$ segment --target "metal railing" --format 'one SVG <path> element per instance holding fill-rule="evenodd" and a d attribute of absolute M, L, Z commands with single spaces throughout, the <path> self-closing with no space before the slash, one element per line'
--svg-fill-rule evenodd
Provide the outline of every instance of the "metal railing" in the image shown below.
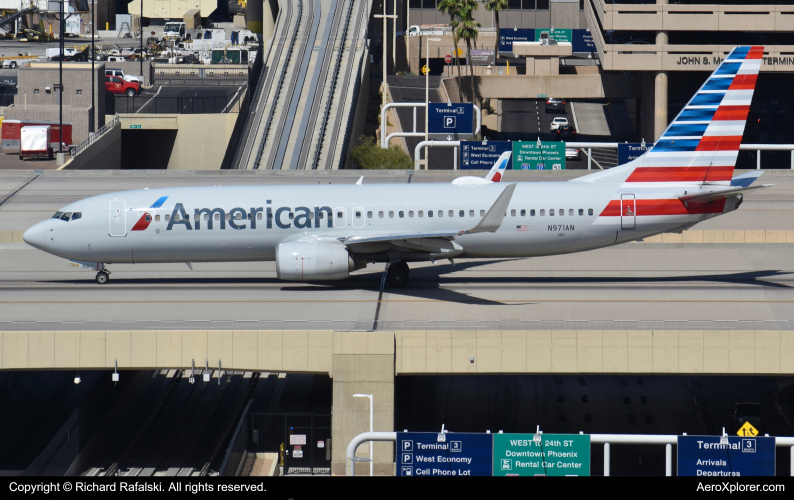
<path fill-rule="evenodd" d="M 653 435 L 631 434 L 590 434 L 590 444 L 604 444 L 604 476 L 610 476 L 610 444 L 657 445 L 666 445 L 666 461 L 665 476 L 672 476 L 672 445 L 678 445 L 678 435 Z M 374 441 L 388 441 L 397 442 L 397 432 L 366 432 L 357 435 L 350 442 L 346 451 L 345 464 L 347 476 L 353 476 L 355 472 L 353 464 L 357 448 L 365 442 Z M 790 466 L 790 475 L 794 477 L 794 437 L 785 437 L 775 436 L 775 447 L 789 447 L 792 459 Z M 723 430 L 723 435 L 727 440 L 727 435 Z"/>
<path fill-rule="evenodd" d="M 249 69 L 247 65 L 225 65 L 221 64 L 207 65 L 161 65 L 153 64 L 151 73 L 153 77 L 152 82 L 161 85 L 200 86 L 237 86 L 249 83 Z"/>
<path fill-rule="evenodd" d="M 109 112 L 117 114 L 122 113 L 171 114 L 217 114 L 228 112 L 239 95 L 238 93 L 217 96 L 128 96 L 124 95 L 107 97 L 106 108 Z"/>
<path fill-rule="evenodd" d="M 89 137 L 73 148 L 71 153 L 72 159 L 78 155 L 91 145 L 101 138 L 106 133 L 115 127 L 120 125 L 119 115 L 116 113 L 111 121 L 102 126 L 97 132 L 89 133 Z"/>
<path fill-rule="evenodd" d="M 242 414 L 226 452 L 220 468 L 220 476 L 238 476 L 247 456 L 248 423 L 247 413 L 254 399 L 250 399 Z"/>

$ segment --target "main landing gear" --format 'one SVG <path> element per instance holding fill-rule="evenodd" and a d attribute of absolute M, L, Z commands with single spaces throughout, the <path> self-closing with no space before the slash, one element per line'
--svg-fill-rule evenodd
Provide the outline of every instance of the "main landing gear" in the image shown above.
<path fill-rule="evenodd" d="M 390 287 L 395 288 L 401 288 L 407 285 L 409 274 L 409 268 L 407 263 L 401 261 L 390 265 L 387 272 L 387 282 Z"/>
<path fill-rule="evenodd" d="M 102 269 L 104 270 L 98 272 L 95 279 L 98 284 L 103 285 L 101 284 L 106 284 L 109 280 L 109 276 L 110 272 L 105 269 Z"/>

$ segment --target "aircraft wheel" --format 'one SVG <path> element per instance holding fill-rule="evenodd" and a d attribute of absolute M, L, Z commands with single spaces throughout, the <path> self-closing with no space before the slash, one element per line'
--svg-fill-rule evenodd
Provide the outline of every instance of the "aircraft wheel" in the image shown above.
<path fill-rule="evenodd" d="M 387 277 L 387 281 L 390 287 L 395 288 L 401 288 L 406 286 L 409 276 L 409 266 L 404 262 L 400 262 L 390 266 Z"/>
<path fill-rule="evenodd" d="M 107 283 L 109 279 L 109 275 L 106 271 L 101 271 L 97 273 L 96 278 L 96 282 L 99 284 L 105 284 Z"/>

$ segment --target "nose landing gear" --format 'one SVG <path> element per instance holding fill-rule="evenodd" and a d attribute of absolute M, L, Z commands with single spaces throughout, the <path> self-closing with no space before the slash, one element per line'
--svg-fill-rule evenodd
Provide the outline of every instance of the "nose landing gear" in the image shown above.
<path fill-rule="evenodd" d="M 390 265 L 388 270 L 387 279 L 388 285 L 393 288 L 401 288 L 407 285 L 409 274 L 409 268 L 407 263 L 401 261 Z"/>
<path fill-rule="evenodd" d="M 101 270 L 103 271 L 98 272 L 95 279 L 98 284 L 103 285 L 101 284 L 106 284 L 109 280 L 109 276 L 110 272 L 105 269 Z"/>

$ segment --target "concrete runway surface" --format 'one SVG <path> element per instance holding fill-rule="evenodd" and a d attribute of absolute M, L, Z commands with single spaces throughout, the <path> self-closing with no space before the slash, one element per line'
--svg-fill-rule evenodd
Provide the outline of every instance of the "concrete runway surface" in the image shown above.
<path fill-rule="evenodd" d="M 111 282 L 104 287 L 93 283 L 94 273 L 68 268 L 67 261 L 18 243 L 0 244 L 0 330 L 168 329 L 377 329 L 600 330 L 673 329 L 794 330 L 794 267 L 791 244 L 630 244 L 578 254 L 514 260 L 459 260 L 456 265 L 413 265 L 408 288 L 380 291 L 384 265 L 372 265 L 344 281 L 303 284 L 278 281 L 273 262 L 216 264 L 193 263 L 193 271 L 183 264 L 111 265 Z M 141 176 L 16 173 L 0 174 L 0 230 L 25 229 L 71 201 L 109 191 L 158 186 L 354 182 L 362 172 L 346 172 L 335 175 L 161 175 Z M 769 175 L 777 187 L 748 194 L 740 211 L 699 225 L 694 229 L 794 229 L 792 194 L 794 174 Z M 444 176 L 411 175 L 401 172 L 374 174 L 363 172 L 366 182 L 446 181 Z"/>

